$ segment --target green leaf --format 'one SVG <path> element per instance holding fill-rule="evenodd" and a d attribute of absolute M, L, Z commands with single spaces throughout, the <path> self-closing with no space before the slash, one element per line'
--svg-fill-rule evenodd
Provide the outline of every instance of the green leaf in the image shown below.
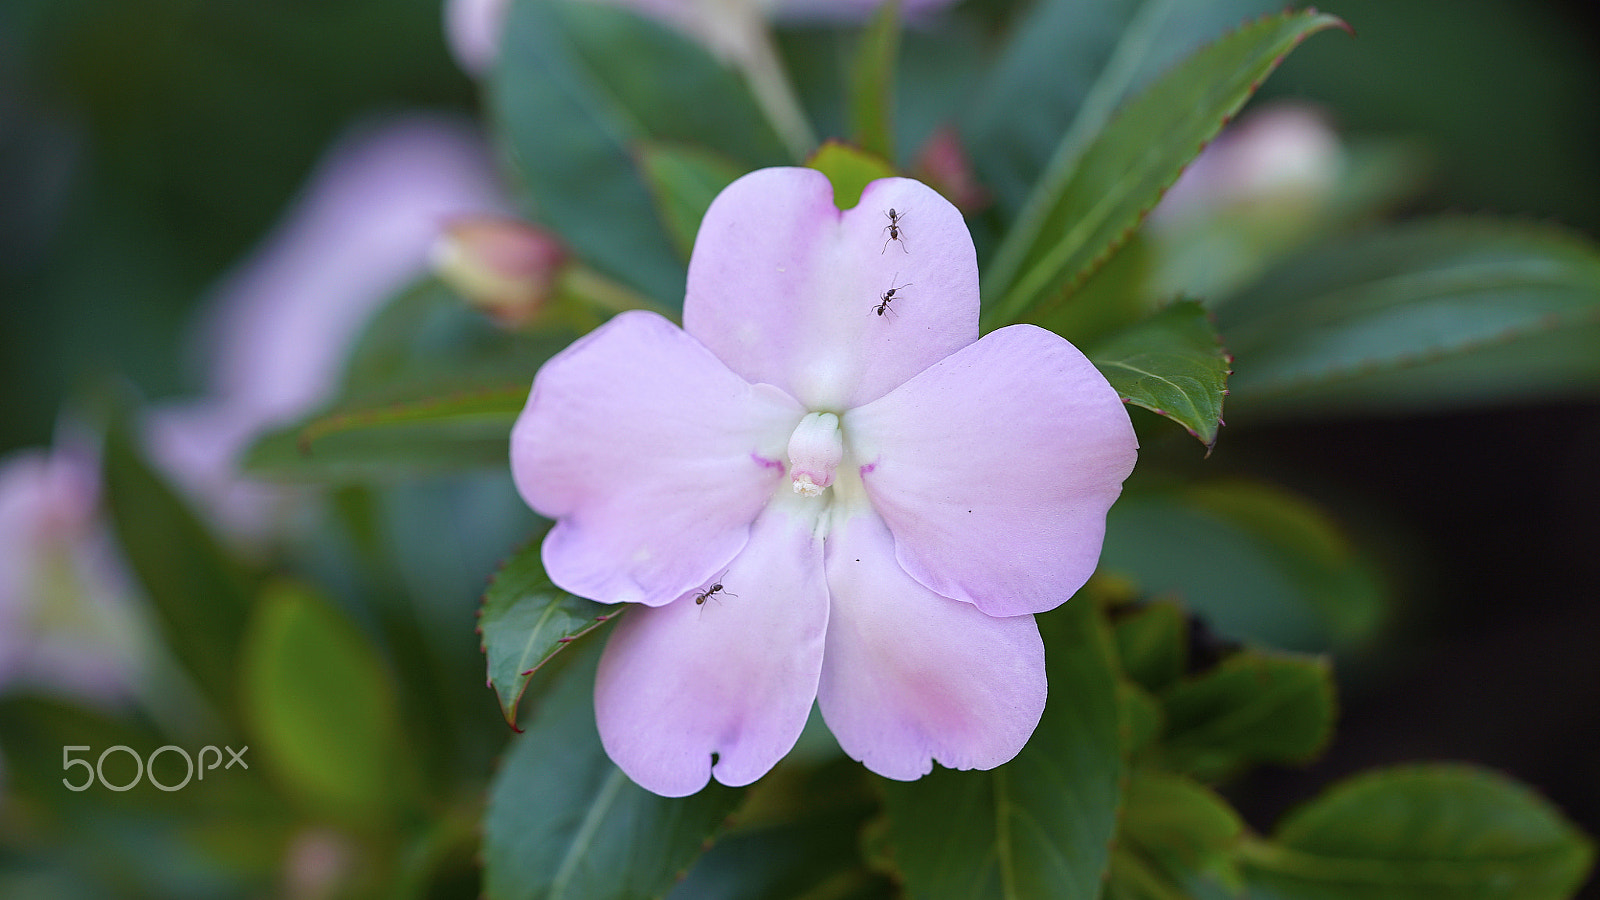
<path fill-rule="evenodd" d="M 101 818 L 110 812 L 142 807 L 192 813 L 195 805 L 154 786 L 145 775 L 129 791 L 104 791 L 97 780 L 92 791 L 67 790 L 62 779 L 75 786 L 99 777 L 85 772 L 80 765 L 65 762 L 65 758 L 84 759 L 93 767 L 104 752 L 104 782 L 119 785 L 131 783 L 138 772 L 127 753 L 106 753 L 108 747 L 127 746 L 143 760 L 170 741 L 143 718 L 127 714 L 115 715 L 83 704 L 82 699 L 58 698 L 17 689 L 8 683 L 9 690 L 0 699 L 0 751 L 4 751 L 8 809 L 35 809 L 70 819 L 77 815 Z M 180 782 L 185 764 L 170 750 L 156 764 L 157 777 L 167 785 Z M 89 747 L 66 753 L 64 747 Z M 186 747 L 192 758 L 198 747 Z M 44 825 L 45 816 L 32 820 Z"/>
<path fill-rule="evenodd" d="M 1121 844 L 1113 848 L 1104 895 L 1105 900 L 1193 900 L 1162 875 L 1156 864 L 1144 858 Z"/>
<path fill-rule="evenodd" d="M 241 652 L 241 687 L 254 743 L 273 771 L 316 812 L 365 829 L 382 830 L 373 823 L 404 809 L 408 794 L 418 787 L 416 775 L 407 765 L 394 681 L 371 641 L 340 613 L 306 589 L 288 583 L 269 586 L 260 598 Z"/>
<path fill-rule="evenodd" d="M 688 260 L 706 210 L 721 191 L 744 173 L 742 168 L 725 157 L 702 148 L 659 142 L 644 142 L 637 147 L 638 157 L 658 212 L 682 258 Z"/>
<path fill-rule="evenodd" d="M 1042 0 L 1016 21 L 996 62 L 986 70 L 960 123 L 967 144 L 980 151 L 979 166 L 984 182 L 993 187 L 1003 208 L 1014 212 L 1040 183 L 1059 182 L 1089 139 L 1100 131 L 1121 103 L 1206 42 L 1248 18 L 1284 9 L 1272 0 Z"/>
<path fill-rule="evenodd" d="M 792 755 L 753 789 L 732 826 L 694 866 L 669 896 L 675 900 L 798 900 L 802 898 L 844 898 L 877 887 L 870 896 L 882 898 L 889 892 L 882 876 L 869 871 L 863 861 L 861 834 L 879 810 L 865 771 L 857 762 L 839 756 L 833 763 L 815 768 L 798 768 Z"/>
<path fill-rule="evenodd" d="M 1250 414 L 1426 409 L 1572 393 L 1595 394 L 1600 376 L 1600 251 L 1591 242 L 1547 226 L 1501 221 L 1444 219 L 1382 228 L 1339 243 L 1318 247 L 1291 259 L 1247 291 L 1216 309 L 1220 326 L 1244 365 L 1236 386 Z"/>
<path fill-rule="evenodd" d="M 859 816 L 836 814 L 789 824 L 735 832 L 720 839 L 668 896 L 677 900 L 799 900 L 815 896 L 831 898 L 855 896 L 854 891 L 878 888 L 867 896 L 882 898 L 891 895 L 888 885 L 854 859 L 857 836 L 865 821 Z"/>
<path fill-rule="evenodd" d="M 403 290 L 369 321 L 347 360 L 341 395 L 324 411 L 261 436 L 244 457 L 243 465 L 257 477 L 330 482 L 382 481 L 419 475 L 507 465 L 509 431 L 526 400 L 529 384 L 540 365 L 571 343 L 579 334 L 564 324 L 551 323 L 529 331 L 509 331 L 495 326 L 435 279 L 425 278 Z"/>
<path fill-rule="evenodd" d="M 102 461 L 105 490 L 111 519 L 120 547 L 152 606 L 161 638 L 216 710 L 231 720 L 237 711 L 236 664 L 254 586 L 250 575 L 224 552 L 218 541 L 171 486 L 153 470 L 123 421 L 113 422 L 105 438 Z"/>
<path fill-rule="evenodd" d="M 510 331 L 496 325 L 438 280 L 430 277 L 414 282 L 384 305 L 365 325 L 346 362 L 340 393 L 341 403 L 375 405 L 480 388 L 530 382 L 539 365 L 578 337 L 579 332 L 554 322 L 529 330 Z M 547 308 L 549 317 L 559 315 L 557 309 Z"/>
<path fill-rule="evenodd" d="M 1160 311 L 1140 323 L 1095 344 L 1087 354 L 1125 401 L 1174 420 L 1204 444 L 1209 450 L 1217 439 L 1231 360 L 1203 307 L 1192 301 L 1181 301 Z"/>
<path fill-rule="evenodd" d="M 1212 791 L 1184 776 L 1141 768 L 1132 774 L 1126 791 L 1122 821 L 1124 835 L 1145 847 L 1171 849 L 1191 864 L 1198 864 L 1206 857 L 1219 856 L 1229 851 L 1244 832 L 1244 823 L 1226 801 Z"/>
<path fill-rule="evenodd" d="M 1115 618 L 1113 632 L 1123 673 L 1146 690 L 1159 692 L 1178 679 L 1188 666 L 1188 620 L 1183 608 L 1172 602 L 1156 601 L 1118 613 Z"/>
<path fill-rule="evenodd" d="M 882 4 L 862 32 L 860 44 L 851 62 L 849 98 L 850 130 L 860 148 L 887 160 L 894 160 L 894 80 L 900 33 L 900 0 L 890 0 Z"/>
<path fill-rule="evenodd" d="M 664 140 L 691 143 L 722 153 L 747 168 L 785 163 L 787 156 L 741 80 L 698 45 L 667 28 L 623 10 L 600 4 L 544 0 L 515 0 L 508 12 L 498 65 L 491 82 L 491 112 L 538 217 L 557 231 L 579 256 L 664 303 L 676 306 L 682 298 L 685 271 L 662 224 L 640 212 L 650 207 L 650 195 L 632 156 L 639 142 Z"/>
<path fill-rule="evenodd" d="M 1098 894 L 1116 822 L 1122 772 L 1117 689 L 1111 640 L 1094 604 L 1082 597 L 1038 618 L 1046 642 L 1050 695 L 1042 720 L 1026 747 L 1014 760 L 994 770 L 960 772 L 939 768 L 915 783 L 884 782 L 890 852 L 911 896 L 927 900 L 1026 897 L 1095 898 Z"/>
<path fill-rule="evenodd" d="M 993 329 L 1062 300 L 1121 245 L 1182 169 L 1237 111 L 1287 52 L 1310 35 L 1343 24 L 1334 16 L 1305 12 L 1268 16 L 1244 26 L 1193 55 L 1133 101 L 1088 144 L 1059 184 L 1043 183 L 1025 211 L 998 252 L 986 281 L 985 329 Z"/>
<path fill-rule="evenodd" d="M 689 798 L 662 798 L 637 786 L 609 761 L 599 741 L 594 719 L 593 678 L 601 647 L 594 641 L 545 695 L 526 733 L 515 738 L 492 784 L 484 824 L 484 883 L 487 900 L 617 900 L 665 895 L 738 804 L 743 792 L 714 783 Z"/>
<path fill-rule="evenodd" d="M 1164 728 L 1164 713 L 1160 703 L 1151 693 L 1136 683 L 1124 681 L 1117 685 L 1122 726 L 1124 756 L 1135 761 L 1141 760 L 1154 746 L 1156 740 Z"/>
<path fill-rule="evenodd" d="M 1272 841 L 1247 843 L 1243 857 L 1252 891 L 1281 900 L 1434 900 L 1442 897 L 1478 900 L 1559 900 L 1573 895 L 1594 860 L 1594 844 L 1533 791 L 1493 772 L 1464 765 L 1436 764 L 1397 767 L 1363 774 L 1340 783 L 1281 822 Z"/>
<path fill-rule="evenodd" d="M 829 140 L 807 162 L 807 166 L 821 171 L 828 176 L 833 186 L 835 205 L 841 209 L 849 209 L 859 204 L 862 191 L 871 181 L 895 175 L 893 168 L 880 157 L 837 141 Z"/>
<path fill-rule="evenodd" d="M 493 579 L 483 601 L 479 624 L 482 649 L 487 659 L 489 683 L 495 691 L 507 723 L 515 728 L 518 703 L 535 671 L 575 640 L 620 613 L 619 607 L 591 602 L 555 588 L 546 574 L 541 560 L 541 540 L 536 540 L 507 561 Z"/>
<path fill-rule="evenodd" d="M 1152 242 L 1144 232 L 1136 232 L 1122 248 L 1101 267 L 1093 272 L 1074 293 L 1072 302 L 1059 305 L 1026 318 L 1032 323 L 1056 332 L 1080 347 L 1090 347 L 1123 330 L 1131 328 L 1171 303 L 1174 297 L 1184 296 L 1184 291 L 1174 291 L 1152 298 L 1149 287 L 1158 266 L 1163 260 L 1161 245 Z"/>
<path fill-rule="evenodd" d="M 1192 884 L 1208 879 L 1226 884 L 1239 884 L 1233 856 L 1245 828 L 1242 820 L 1223 798 L 1185 776 L 1153 770 L 1136 769 L 1127 786 L 1117 848 L 1138 858 L 1150 875 L 1171 888 L 1174 897 L 1187 897 Z"/>
<path fill-rule="evenodd" d="M 1175 770 L 1193 773 L 1208 780 L 1218 778 L 1246 763 L 1304 763 L 1320 752 L 1332 735 L 1336 711 L 1331 668 L 1325 658 L 1245 651 L 1232 655 L 1211 670 L 1176 685 L 1161 696 L 1166 717 L 1163 758 Z"/>
<path fill-rule="evenodd" d="M 1386 588 L 1371 562 L 1323 510 L 1295 494 L 1266 484 L 1229 480 L 1158 491 L 1128 492 L 1109 511 L 1101 570 L 1130 577 L 1147 594 L 1174 594 L 1225 636 L 1296 650 L 1317 651 L 1360 643 L 1373 635 L 1385 615 Z"/>
<path fill-rule="evenodd" d="M 526 400 L 528 386 L 517 384 L 459 391 L 371 405 L 351 404 L 262 436 L 248 451 L 242 463 L 247 472 L 258 477 L 336 482 L 396 479 L 427 473 L 506 465 L 509 457 L 509 433 Z"/>

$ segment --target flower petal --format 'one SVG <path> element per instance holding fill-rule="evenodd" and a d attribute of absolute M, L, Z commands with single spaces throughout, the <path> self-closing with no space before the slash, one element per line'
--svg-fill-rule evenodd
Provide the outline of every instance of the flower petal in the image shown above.
<path fill-rule="evenodd" d="M 895 541 L 879 516 L 865 513 L 838 525 L 827 540 L 826 568 L 831 600 L 826 651 L 818 698 L 823 717 L 846 753 L 883 777 L 911 781 L 930 772 L 933 760 L 955 769 L 990 769 L 1011 759 L 1021 750 L 1040 720 L 1047 692 L 1042 639 L 1032 616 L 993 618 L 971 605 L 937 595 L 910 578 L 893 559 Z"/>
<path fill-rule="evenodd" d="M 558 521 L 544 542 L 542 554 L 550 578 L 564 590 L 602 602 L 668 603 L 724 568 L 745 544 L 752 523 L 783 477 L 786 442 L 804 411 L 772 386 L 747 384 L 690 337 L 657 314 L 634 311 L 622 314 L 551 359 L 540 371 L 511 436 L 511 466 L 519 492 L 536 512 Z"/>
<path fill-rule="evenodd" d="M 821 542 L 814 537 L 813 517 L 785 511 L 808 501 L 781 497 L 754 524 L 749 543 L 717 580 L 725 589 L 697 605 L 694 591 L 663 607 L 631 609 L 621 619 L 604 652 L 596 680 L 596 713 L 602 742 L 613 761 L 638 784 L 663 796 L 684 796 L 699 791 L 713 774 L 723 784 L 740 787 L 759 778 L 791 749 L 804 727 L 817 687 L 828 617 L 827 590 L 823 578 Z"/>
<path fill-rule="evenodd" d="M 977 339 L 979 295 L 975 251 L 960 212 L 925 184 L 899 177 L 869 183 L 858 206 L 842 212 L 834 206 L 832 185 L 821 172 L 797 167 L 755 171 L 734 182 L 717 197 L 704 217 L 689 267 L 684 312 L 685 328 L 748 382 L 775 384 L 813 410 L 844 410 L 876 399 L 942 358 Z M 896 211 L 899 239 L 892 241 L 888 211 Z M 896 291 L 880 316 L 876 311 L 891 288 Z"/>
<path fill-rule="evenodd" d="M 842 417 L 848 449 L 859 462 L 868 497 L 895 536 L 897 559 L 912 577 L 940 595 L 971 601 L 989 615 L 1010 616 L 1046 611 L 1067 600 L 1091 576 L 1100 556 L 1106 513 L 1135 464 L 1137 444 L 1129 417 L 1116 392 L 1082 353 L 1057 335 L 1033 326 L 1019 325 L 999 329 L 914 378 L 893 393 Z"/>

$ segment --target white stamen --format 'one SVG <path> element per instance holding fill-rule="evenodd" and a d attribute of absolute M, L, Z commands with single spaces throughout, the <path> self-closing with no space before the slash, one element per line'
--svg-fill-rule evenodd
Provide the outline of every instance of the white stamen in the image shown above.
<path fill-rule="evenodd" d="M 835 471 L 843 456 L 843 443 L 836 414 L 812 412 L 801 420 L 792 435 L 788 447 L 792 483 L 795 493 L 808 497 L 818 497 L 833 481 Z"/>

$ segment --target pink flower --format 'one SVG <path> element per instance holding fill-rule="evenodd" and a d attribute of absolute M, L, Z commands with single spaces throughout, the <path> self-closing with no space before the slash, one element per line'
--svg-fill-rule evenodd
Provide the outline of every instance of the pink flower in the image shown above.
<path fill-rule="evenodd" d="M 235 458 L 263 431 L 310 413 L 336 389 L 347 350 L 371 315 L 390 297 L 428 270 L 431 248 L 450 219 L 467 213 L 503 213 L 507 204 L 487 143 L 465 122 L 434 115 L 409 114 L 360 131 L 339 143 L 319 166 L 306 191 L 268 240 L 220 285 L 206 328 L 210 393 L 204 400 L 155 410 L 147 424 L 153 455 L 180 484 L 201 499 L 228 533 L 258 539 L 268 530 L 282 493 L 268 486 L 239 479 Z"/>
<path fill-rule="evenodd" d="M 1056 607 L 1079 589 L 1097 564 L 1107 511 L 1136 460 L 1136 440 L 1120 398 L 1085 357 L 1059 336 L 1029 325 L 1012 326 L 978 339 L 978 279 L 974 249 L 959 212 L 925 184 L 897 177 L 873 182 L 853 210 L 838 210 L 827 177 L 810 169 L 766 169 L 744 176 L 720 194 L 704 218 L 689 268 L 683 330 L 648 312 L 624 312 L 544 365 L 512 434 L 511 467 L 521 495 L 536 511 L 557 521 L 541 549 L 550 578 L 563 589 L 603 602 L 641 604 L 620 620 L 601 660 L 595 691 L 599 733 L 610 757 L 635 781 L 660 795 L 688 795 L 715 778 L 735 787 L 759 779 L 794 745 L 815 699 L 842 749 L 880 775 L 909 781 L 929 772 L 934 761 L 953 768 L 992 768 L 1014 757 L 1037 726 L 1046 696 L 1043 648 L 1032 614 Z"/>
<path fill-rule="evenodd" d="M 0 690 L 17 684 L 70 697 L 105 702 L 125 701 L 134 691 L 141 664 L 143 634 L 132 602 L 133 590 L 99 514 L 99 487 L 95 454 L 75 441 L 54 450 L 19 450 L 0 460 Z"/>

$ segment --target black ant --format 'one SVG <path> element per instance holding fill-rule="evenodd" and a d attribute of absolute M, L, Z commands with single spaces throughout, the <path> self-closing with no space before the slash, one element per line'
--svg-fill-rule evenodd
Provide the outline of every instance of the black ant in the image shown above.
<path fill-rule="evenodd" d="M 890 302 L 894 299 L 896 292 L 906 287 L 912 286 L 912 283 L 896 287 L 892 286 L 889 290 L 880 295 L 880 304 L 877 305 L 876 310 L 877 315 L 881 317 L 887 312 L 892 312 L 889 306 Z"/>
<path fill-rule="evenodd" d="M 887 243 L 894 241 L 901 243 L 903 252 L 909 253 L 901 236 L 901 227 L 899 223 L 904 215 L 891 207 L 885 214 L 891 222 L 882 229 L 889 232 L 889 236 L 885 241 L 881 250 L 880 254 L 886 251 Z"/>
<path fill-rule="evenodd" d="M 738 597 L 738 595 L 726 592 L 721 580 L 726 575 L 726 571 L 723 576 L 719 576 L 716 582 L 706 589 L 697 594 L 694 601 L 697 606 L 702 605 L 720 591 L 729 597 Z"/>

